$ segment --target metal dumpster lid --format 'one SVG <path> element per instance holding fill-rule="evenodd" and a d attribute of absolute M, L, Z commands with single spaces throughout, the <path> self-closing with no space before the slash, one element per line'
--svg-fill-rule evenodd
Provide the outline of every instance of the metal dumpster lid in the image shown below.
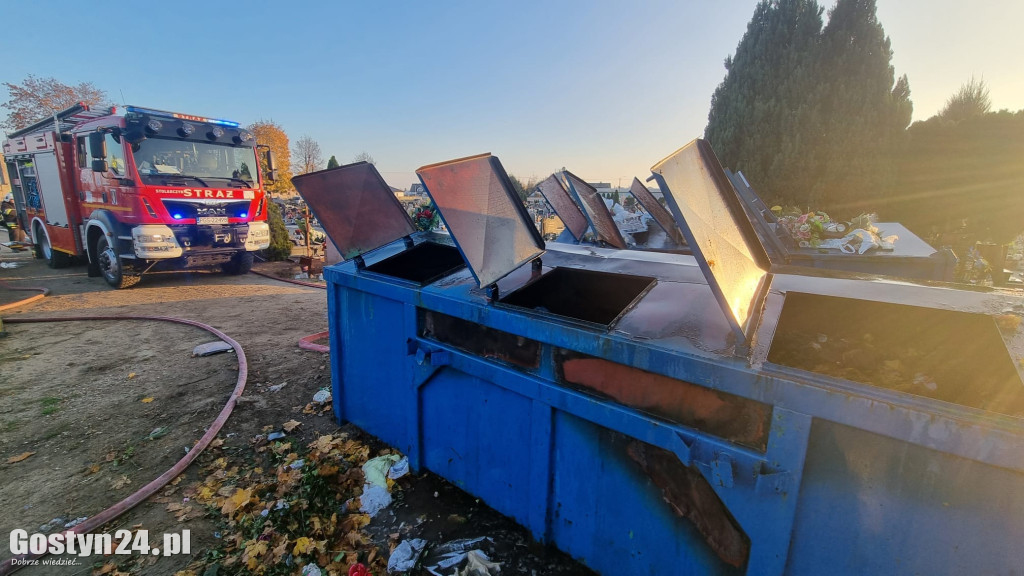
<path fill-rule="evenodd" d="M 429 195 L 437 205 L 439 213 L 453 240 L 481 288 L 494 283 L 527 262 L 544 253 L 544 242 L 497 157 L 488 153 L 420 167 L 416 172 Z"/>
<path fill-rule="evenodd" d="M 674 220 L 671 213 L 654 197 L 643 183 L 635 176 L 630 188 L 630 192 L 637 200 L 651 215 L 655 221 L 668 235 L 676 243 L 681 244 L 685 242 L 681 232 Z"/>
<path fill-rule="evenodd" d="M 586 216 L 598 239 L 616 248 L 623 249 L 628 248 L 604 200 L 595 189 L 577 176 L 566 170 L 563 172 L 569 189 Z"/>
<path fill-rule="evenodd" d="M 564 184 L 557 176 L 553 174 L 539 183 L 537 187 L 573 236 L 577 241 L 581 241 L 588 226 L 588 221 L 579 207 L 570 195 Z"/>
<path fill-rule="evenodd" d="M 415 229 L 411 219 L 376 169 L 374 165 L 366 162 L 359 162 L 330 169 L 294 176 L 292 182 L 301 197 L 305 200 L 331 240 L 345 259 L 350 259 L 414 233 Z"/>
<path fill-rule="evenodd" d="M 651 170 L 675 218 L 727 319 L 740 341 L 747 345 L 756 327 L 762 301 L 770 283 L 770 261 L 730 182 L 709 143 L 697 138 L 653 166 Z"/>

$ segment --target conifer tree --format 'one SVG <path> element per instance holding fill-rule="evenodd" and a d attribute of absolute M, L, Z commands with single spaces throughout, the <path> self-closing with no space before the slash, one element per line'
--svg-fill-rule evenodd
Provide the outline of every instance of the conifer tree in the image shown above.
<path fill-rule="evenodd" d="M 805 185 L 799 180 L 801 155 L 808 153 L 802 135 L 808 117 L 813 111 L 806 95 L 813 90 L 813 56 L 822 28 L 822 10 L 815 0 L 762 0 L 758 5 L 744 35 L 737 46 L 736 53 L 725 60 L 726 76 L 714 93 L 705 134 L 724 166 L 743 172 L 757 189 L 768 198 L 794 200 L 792 190 Z"/>

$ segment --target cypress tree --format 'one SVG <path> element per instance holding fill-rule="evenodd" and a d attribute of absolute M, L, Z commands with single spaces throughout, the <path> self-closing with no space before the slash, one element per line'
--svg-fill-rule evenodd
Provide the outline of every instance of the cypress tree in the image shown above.
<path fill-rule="evenodd" d="M 329 160 L 327 164 L 327 169 L 336 168 L 340 166 L 335 156 L 333 155 L 332 155 Z"/>
<path fill-rule="evenodd" d="M 820 116 L 813 121 L 819 131 L 814 135 L 815 165 L 814 184 L 810 191 L 810 200 L 815 204 L 848 216 L 871 210 L 885 196 L 893 182 L 895 172 L 893 158 L 901 146 L 912 112 L 909 83 L 905 75 L 895 81 L 890 42 L 877 18 L 875 0 L 838 0 L 823 31 L 816 76 L 820 81 L 816 97 Z"/>
<path fill-rule="evenodd" d="M 762 0 L 755 9 L 754 15 L 737 47 L 735 55 L 725 59 L 726 77 L 713 94 L 705 137 L 712 145 L 723 164 L 735 170 L 742 170 L 762 195 L 774 201 L 796 203 L 799 190 L 808 186 L 802 179 L 803 162 L 808 152 L 808 145 L 803 137 L 810 116 L 815 112 L 806 95 L 813 90 L 814 54 L 822 28 L 822 9 L 815 0 Z"/>

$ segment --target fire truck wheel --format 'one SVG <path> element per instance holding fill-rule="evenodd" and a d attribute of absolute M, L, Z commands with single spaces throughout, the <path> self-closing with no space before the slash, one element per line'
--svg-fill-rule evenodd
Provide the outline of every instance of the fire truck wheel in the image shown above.
<path fill-rule="evenodd" d="M 229 263 L 222 264 L 222 268 L 225 273 L 233 275 L 241 275 L 246 274 L 250 271 L 254 261 L 254 252 L 238 252 Z"/>
<path fill-rule="evenodd" d="M 48 266 L 55 269 L 68 267 L 71 262 L 71 258 L 68 254 L 53 249 L 50 244 L 48 238 L 38 225 L 35 234 L 36 241 L 35 248 L 35 254 L 37 258 L 47 260 Z"/>
<path fill-rule="evenodd" d="M 112 287 L 118 289 L 128 288 L 139 282 L 141 275 L 126 273 L 121 264 L 116 250 L 110 246 L 106 237 L 100 237 L 97 242 L 96 251 L 99 268 L 104 280 Z"/>

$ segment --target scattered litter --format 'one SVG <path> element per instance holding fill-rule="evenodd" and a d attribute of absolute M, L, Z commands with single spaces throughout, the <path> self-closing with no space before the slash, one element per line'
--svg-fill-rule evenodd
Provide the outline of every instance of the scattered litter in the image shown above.
<path fill-rule="evenodd" d="M 303 567 L 301 572 L 302 576 L 322 576 L 322 571 L 318 566 L 314 564 L 308 564 Z"/>
<path fill-rule="evenodd" d="M 370 484 L 365 484 L 360 500 L 360 511 L 367 514 L 372 518 L 382 510 L 390 505 L 392 501 L 392 497 L 386 487 Z"/>
<path fill-rule="evenodd" d="M 426 541 L 422 539 L 414 539 L 401 542 L 392 553 L 389 559 L 387 568 L 389 573 L 402 572 L 408 571 L 414 568 L 423 550 L 426 545 Z"/>
<path fill-rule="evenodd" d="M 195 357 L 199 357 L 212 355 L 229 351 L 233 351 L 233 347 L 229 344 L 221 340 L 203 344 L 197 346 L 193 349 L 192 356 Z"/>
<path fill-rule="evenodd" d="M 319 390 L 313 397 L 313 402 L 320 403 L 326 403 L 332 399 L 331 393 L 326 390 Z"/>
<path fill-rule="evenodd" d="M 89 517 L 80 517 L 64 524 L 64 528 L 72 528 L 86 521 Z"/>
<path fill-rule="evenodd" d="M 431 574 L 440 574 L 440 571 L 445 571 L 445 574 L 450 574 L 449 569 L 458 566 L 468 559 L 469 553 L 475 553 L 481 555 L 478 560 L 489 561 L 489 557 L 480 548 L 485 546 L 493 551 L 493 540 L 489 537 L 467 538 L 450 541 L 431 549 L 423 564 Z M 483 575 L 489 572 L 482 572 Z"/>
<path fill-rule="evenodd" d="M 270 386 L 268 390 L 275 393 L 279 391 L 284 388 L 287 384 L 287 382 L 283 382 L 283 383 Z"/>
<path fill-rule="evenodd" d="M 302 459 L 298 459 L 289 464 L 289 468 L 293 470 L 297 470 L 302 468 L 304 465 L 304 460 Z"/>
<path fill-rule="evenodd" d="M 402 458 L 392 465 L 387 474 L 387 478 L 394 480 L 401 478 L 409 473 L 409 461 L 407 457 L 403 456 Z"/>
<path fill-rule="evenodd" d="M 387 488 L 387 476 L 390 470 L 402 457 L 396 454 L 390 454 L 379 456 L 368 461 L 362 466 L 366 483 Z"/>
<path fill-rule="evenodd" d="M 291 506 L 290 505 L 289 503 L 283 500 L 277 500 L 275 504 L 274 510 L 278 510 L 287 509 Z"/>
<path fill-rule="evenodd" d="M 47 523 L 40 526 L 40 532 L 48 532 L 53 529 L 61 526 L 67 522 L 67 520 L 63 518 L 58 517 L 53 519 Z"/>
<path fill-rule="evenodd" d="M 154 440 L 166 436 L 169 431 L 169 427 L 158 427 L 151 432 L 147 438 L 150 440 Z"/>
<path fill-rule="evenodd" d="M 264 509 L 260 512 L 260 516 L 264 518 L 266 518 L 269 514 L 270 510 L 268 509 Z"/>
<path fill-rule="evenodd" d="M 456 573 L 459 576 L 491 576 L 500 571 L 500 563 L 491 562 L 483 553 L 478 550 L 472 550 L 467 553 L 467 564 L 464 569 Z"/>
<path fill-rule="evenodd" d="M 269 434 L 266 438 L 270 441 L 277 440 L 286 436 L 287 435 L 283 432 L 277 431 L 279 432 L 274 432 Z"/>
<path fill-rule="evenodd" d="M 19 265 L 19 263 L 13 262 L 0 262 L 0 268 L 8 269 L 17 268 Z"/>

